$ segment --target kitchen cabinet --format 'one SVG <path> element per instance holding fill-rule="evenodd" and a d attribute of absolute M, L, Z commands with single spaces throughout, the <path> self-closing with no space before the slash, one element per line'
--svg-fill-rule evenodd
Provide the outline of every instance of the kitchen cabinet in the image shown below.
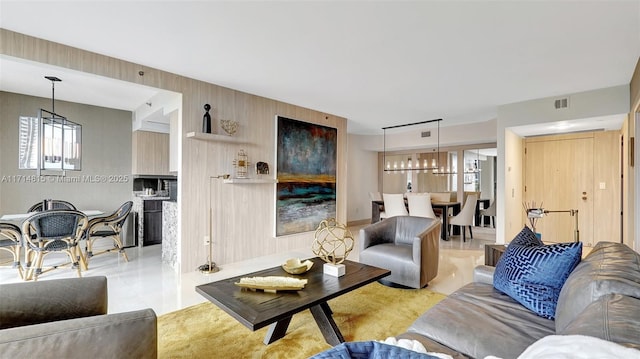
<path fill-rule="evenodd" d="M 146 131 L 134 131 L 132 138 L 132 174 L 137 175 L 169 175 L 169 134 Z"/>
<path fill-rule="evenodd" d="M 143 246 L 163 243 L 162 242 L 162 208 L 163 200 L 145 200 L 143 203 L 143 219 L 144 223 L 143 230 Z"/>

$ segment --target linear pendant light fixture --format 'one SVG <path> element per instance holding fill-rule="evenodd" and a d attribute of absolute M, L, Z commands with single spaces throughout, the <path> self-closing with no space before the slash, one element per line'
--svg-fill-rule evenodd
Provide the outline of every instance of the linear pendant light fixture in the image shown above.
<path fill-rule="evenodd" d="M 384 172 L 391 173 L 402 173 L 405 171 L 432 171 L 436 174 L 439 169 L 440 158 L 440 123 L 443 119 L 435 119 L 431 120 L 393 126 L 383 127 L 383 156 Z M 414 163 L 409 159 L 405 167 L 404 161 L 401 161 L 399 168 L 396 161 L 392 167 L 386 160 L 386 130 L 391 129 L 437 122 L 437 159 L 434 157 L 430 163 L 425 159 L 421 168 L 418 158 Z"/>

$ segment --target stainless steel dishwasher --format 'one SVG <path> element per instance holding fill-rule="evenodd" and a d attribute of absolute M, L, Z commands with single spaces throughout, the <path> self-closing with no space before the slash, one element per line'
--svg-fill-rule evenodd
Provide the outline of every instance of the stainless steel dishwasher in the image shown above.
<path fill-rule="evenodd" d="M 132 211 L 127 217 L 127 218 L 123 224 L 121 235 L 121 239 L 125 248 L 129 247 L 133 247 L 137 246 L 138 242 L 137 237 L 137 213 Z"/>

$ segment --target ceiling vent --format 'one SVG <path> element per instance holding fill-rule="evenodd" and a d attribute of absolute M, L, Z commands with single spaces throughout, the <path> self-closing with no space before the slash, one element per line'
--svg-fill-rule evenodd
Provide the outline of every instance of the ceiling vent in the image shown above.
<path fill-rule="evenodd" d="M 422 130 L 421 135 L 422 138 L 431 137 L 431 131 L 423 131 Z"/>
<path fill-rule="evenodd" d="M 568 97 L 566 98 L 556 99 L 554 103 L 555 110 L 556 109 L 564 109 L 569 107 L 569 99 Z"/>

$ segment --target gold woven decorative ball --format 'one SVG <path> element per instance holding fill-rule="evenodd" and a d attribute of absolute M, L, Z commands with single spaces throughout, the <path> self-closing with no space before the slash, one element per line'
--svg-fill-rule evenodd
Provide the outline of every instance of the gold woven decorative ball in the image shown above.
<path fill-rule="evenodd" d="M 345 260 L 353 248 L 355 242 L 353 236 L 346 226 L 337 222 L 334 218 L 321 221 L 315 233 L 315 239 L 312 248 L 313 253 L 326 262 L 334 264 L 340 264 Z"/>

